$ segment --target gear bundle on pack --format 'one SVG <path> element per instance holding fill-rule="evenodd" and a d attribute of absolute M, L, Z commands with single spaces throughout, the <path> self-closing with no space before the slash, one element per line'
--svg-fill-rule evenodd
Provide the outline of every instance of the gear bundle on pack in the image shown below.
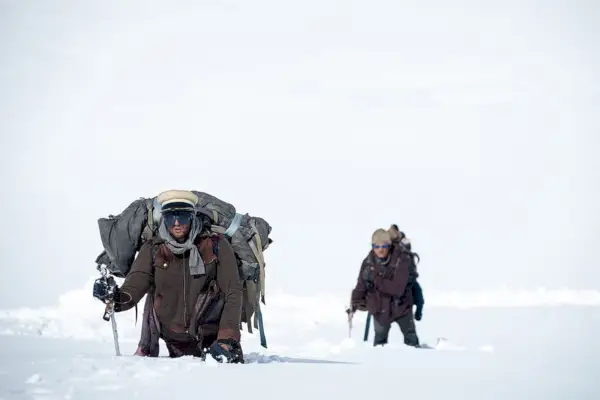
<path fill-rule="evenodd" d="M 210 231 L 223 235 L 231 244 L 237 259 L 240 276 L 244 284 L 244 302 L 242 319 L 247 325 L 248 331 L 252 333 L 252 326 L 260 330 L 262 344 L 266 348 L 266 341 L 262 327 L 262 316 L 260 310 L 260 302 L 265 303 L 265 264 L 263 253 L 273 241 L 269 237 L 272 228 L 263 218 L 237 213 L 234 206 L 207 193 L 192 191 L 197 196 L 196 215 L 204 226 L 210 226 Z M 134 201 L 119 214 L 97 220 L 104 251 L 95 259 L 98 265 L 105 265 L 112 275 L 123 278 L 128 274 L 138 251 L 144 242 L 152 237 L 159 229 L 161 222 L 161 207 L 156 197 L 151 198 L 140 198 Z"/>

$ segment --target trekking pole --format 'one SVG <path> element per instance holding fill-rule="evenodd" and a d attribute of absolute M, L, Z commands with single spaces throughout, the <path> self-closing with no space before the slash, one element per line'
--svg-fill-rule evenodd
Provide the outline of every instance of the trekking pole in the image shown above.
<path fill-rule="evenodd" d="M 370 327 L 371 317 L 372 317 L 371 313 L 368 313 L 367 316 L 365 328 L 364 334 L 363 341 L 368 341 Z"/>
<path fill-rule="evenodd" d="M 120 348 L 119 344 L 118 333 L 114 310 L 114 296 L 116 288 L 116 283 L 113 276 L 108 276 L 108 271 L 106 266 L 98 264 L 98 268 L 101 274 L 102 279 L 107 283 L 109 289 L 109 293 L 103 318 L 106 321 L 111 321 L 115 351 L 117 356 L 121 356 Z"/>

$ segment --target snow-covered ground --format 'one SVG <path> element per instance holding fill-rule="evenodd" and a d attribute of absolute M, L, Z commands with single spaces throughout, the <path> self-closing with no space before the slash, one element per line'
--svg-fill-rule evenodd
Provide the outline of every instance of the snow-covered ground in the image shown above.
<path fill-rule="evenodd" d="M 134 311 L 117 316 L 122 357 L 115 357 L 110 324 L 102 320 L 102 305 L 91 298 L 89 282 L 83 289 L 70 292 L 61 297 L 57 305 L 41 309 L 15 309 L 0 312 L 0 398 L 64 399 L 161 398 L 168 396 L 209 396 L 226 394 L 250 399 L 269 398 L 303 399 L 309 396 L 321 398 L 336 396 L 346 399 L 362 399 L 374 396 L 409 396 L 421 399 L 600 399 L 600 385 L 598 381 L 600 349 L 596 338 L 600 329 L 600 293 L 594 291 L 544 290 L 520 292 L 505 289 L 492 293 L 446 293 L 432 291 L 418 331 L 423 342 L 435 344 L 440 336 L 446 338 L 435 350 L 420 350 L 403 347 L 399 329 L 392 329 L 390 346 L 375 349 L 362 341 L 365 314 L 357 315 L 350 339 L 344 308 L 345 296 L 328 295 L 305 297 L 274 292 L 264 310 L 269 350 L 261 349 L 256 335 L 244 334 L 243 341 L 248 365 L 220 365 L 211 360 L 203 364 L 195 359 L 143 358 L 133 357 L 139 330 L 134 324 Z M 163 346 L 160 354 L 167 355 Z"/>
<path fill-rule="evenodd" d="M 495 0 L 365 1 L 307 0 L 292 2 L 267 0 L 173 1 L 0 1 L 0 186 L 2 278 L 0 284 L 0 399 L 72 399 L 187 398 L 317 400 L 334 396 L 340 400 L 393 399 L 600 399 L 600 254 L 596 249 L 600 227 L 600 175 L 598 102 L 600 98 L 600 2 L 584 1 Z M 267 252 L 267 306 L 263 307 L 269 351 L 261 348 L 255 335 L 242 336 L 248 365 L 223 365 L 191 359 L 144 359 L 133 357 L 139 331 L 132 311 L 117 317 L 123 357 L 115 358 L 110 324 L 102 320 L 102 305 L 92 298 L 88 275 L 101 248 L 96 219 L 120 213 L 131 201 L 173 188 L 202 190 L 234 205 L 238 211 L 265 218 L 273 227 L 273 244 Z M 432 344 L 440 337 L 448 338 L 436 351 L 402 347 L 399 329 L 392 330 L 390 347 L 375 349 L 362 341 L 365 314 L 358 315 L 350 338 L 344 308 L 373 231 L 398 222 L 424 260 L 419 266 L 426 299 L 424 319 L 416 325 L 422 341 Z"/>

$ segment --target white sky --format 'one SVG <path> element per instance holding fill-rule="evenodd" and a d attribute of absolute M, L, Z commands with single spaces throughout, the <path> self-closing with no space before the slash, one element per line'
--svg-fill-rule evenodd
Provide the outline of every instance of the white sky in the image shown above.
<path fill-rule="evenodd" d="M 429 1 L 280 1 L 162 2 L 0 1 L 0 158 L 4 228 L 0 234 L 4 279 L 0 279 L 0 306 L 47 304 L 67 290 L 81 287 L 95 271 L 94 259 L 102 251 L 96 219 L 119 212 L 135 199 L 172 188 L 201 189 L 235 205 L 240 212 L 261 216 L 272 224 L 274 244 L 267 252 L 267 289 L 292 292 L 350 292 L 373 230 L 396 222 L 406 231 L 423 260 L 420 269 L 425 290 L 469 290 L 506 285 L 513 288 L 563 287 L 600 289 L 600 257 L 594 247 L 600 236 L 599 139 L 600 6 L 595 1 Z"/>

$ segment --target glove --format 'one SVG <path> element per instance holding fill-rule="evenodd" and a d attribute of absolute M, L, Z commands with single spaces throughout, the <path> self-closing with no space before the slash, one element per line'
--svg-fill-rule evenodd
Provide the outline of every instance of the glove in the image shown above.
<path fill-rule="evenodd" d="M 116 282 L 112 276 L 107 277 L 109 278 L 99 278 L 94 281 L 93 290 L 93 296 L 98 299 L 104 303 L 109 302 L 113 297 L 116 290 Z"/>
<path fill-rule="evenodd" d="M 365 301 L 363 300 L 361 301 L 357 301 L 352 303 L 350 308 L 352 312 L 361 311 L 367 311 L 367 305 Z"/>
<path fill-rule="evenodd" d="M 422 306 L 417 306 L 414 316 L 415 320 L 420 321 L 422 318 Z"/>
<path fill-rule="evenodd" d="M 209 347 L 208 352 L 217 362 L 222 363 L 244 363 L 242 350 L 240 344 L 236 341 L 232 339 L 221 339 L 216 341 Z"/>

